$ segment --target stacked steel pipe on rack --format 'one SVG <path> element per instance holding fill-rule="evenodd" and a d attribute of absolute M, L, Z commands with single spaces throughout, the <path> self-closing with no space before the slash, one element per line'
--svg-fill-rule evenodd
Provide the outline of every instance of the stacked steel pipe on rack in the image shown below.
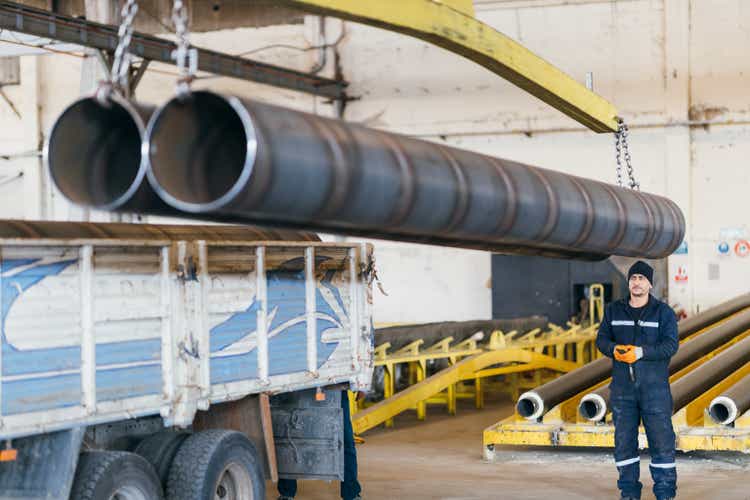
<path fill-rule="evenodd" d="M 743 378 L 720 395 L 713 399 L 709 405 L 708 412 L 710 416 L 716 423 L 724 425 L 730 425 L 740 416 L 750 409 L 750 375 Z"/>
<path fill-rule="evenodd" d="M 670 385 L 674 403 L 674 409 L 678 410 L 699 396 L 750 361 L 750 337 L 746 337 L 680 378 Z"/>
<path fill-rule="evenodd" d="M 540 418 L 551 408 L 586 389 L 605 381 L 611 375 L 612 363 L 611 358 L 600 358 L 535 389 L 521 395 L 516 406 L 519 415 L 528 419 L 533 420 Z M 678 335 L 681 340 L 745 308 L 750 307 L 750 294 L 745 294 L 711 308 L 693 317 L 678 324 Z M 591 398 L 592 402 L 587 407 L 585 411 L 595 417 L 601 411 L 596 405 L 602 405 L 606 409 L 607 400 L 600 395 L 599 398 Z M 727 321 L 736 320 L 733 318 Z"/>
<path fill-rule="evenodd" d="M 668 256 L 682 242 L 685 226 L 680 208 L 666 198 L 530 166 L 261 103 L 200 91 L 170 101 L 155 112 L 147 128 L 143 148 L 143 163 L 132 177 L 138 181 L 146 169 L 151 186 L 166 203 L 184 216 L 223 220 L 238 220 L 256 224 L 488 250 L 497 252 L 599 260 L 613 254 L 657 258 Z M 68 183 L 59 171 L 53 178 L 67 197 L 80 204 L 93 197 L 97 204 L 123 210 L 151 212 L 150 206 L 137 207 L 137 201 L 108 204 L 94 196 L 83 196 L 74 191 L 92 189 L 90 184 L 73 182 L 74 170 Z M 115 177 L 106 164 L 88 168 L 95 180 Z M 50 148 L 48 161 L 52 168 L 59 163 L 54 148 Z M 94 189 L 107 185 L 99 181 Z"/>
<path fill-rule="evenodd" d="M 750 311 L 745 311 L 726 321 L 712 328 L 693 339 L 681 344 L 678 351 L 671 359 L 668 368 L 669 374 L 672 375 L 741 334 L 750 329 Z M 578 410 L 582 417 L 594 422 L 602 420 L 607 413 L 610 396 L 609 386 L 604 386 L 585 395 L 580 402 Z"/>

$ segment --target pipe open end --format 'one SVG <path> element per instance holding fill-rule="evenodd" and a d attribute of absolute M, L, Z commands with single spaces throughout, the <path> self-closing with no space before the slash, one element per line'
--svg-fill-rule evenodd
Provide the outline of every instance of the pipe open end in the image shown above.
<path fill-rule="evenodd" d="M 105 101 L 90 97 L 80 99 L 68 107 L 55 122 L 45 145 L 44 158 L 52 180 L 59 191 L 73 203 L 105 210 L 117 209 L 126 202 L 139 187 L 143 179 L 145 171 L 141 164 L 141 145 L 145 127 L 141 116 L 129 102 L 113 95 Z"/>
<path fill-rule="evenodd" d="M 251 174 L 257 147 L 255 129 L 247 111 L 236 98 L 226 97 L 208 91 L 198 91 L 185 96 L 175 97 L 157 110 L 149 124 L 143 147 L 143 155 L 149 166 L 148 173 L 149 180 L 161 198 L 174 207 L 187 212 L 207 212 L 221 209 L 229 202 Z"/>
<path fill-rule="evenodd" d="M 578 408 L 579 414 L 586 419 L 593 422 L 598 422 L 605 418 L 607 410 L 607 405 L 605 400 L 600 395 L 593 393 L 584 396 L 581 401 Z"/>
<path fill-rule="evenodd" d="M 544 411 L 544 403 L 541 397 L 537 393 L 533 392 L 526 392 L 520 396 L 516 406 L 517 412 L 523 417 L 530 420 L 536 420 L 542 416 Z"/>
<path fill-rule="evenodd" d="M 734 401 L 730 398 L 723 396 L 719 396 L 713 400 L 709 406 L 709 415 L 717 424 L 726 425 L 731 424 L 738 416 L 738 410 Z"/>

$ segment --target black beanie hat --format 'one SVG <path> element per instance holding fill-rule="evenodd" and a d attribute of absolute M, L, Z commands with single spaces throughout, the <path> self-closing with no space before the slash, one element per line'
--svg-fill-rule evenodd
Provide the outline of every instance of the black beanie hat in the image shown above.
<path fill-rule="evenodd" d="M 653 286 L 653 268 L 645 262 L 639 260 L 633 264 L 630 268 L 628 272 L 628 280 L 630 280 L 631 276 L 635 274 L 640 274 L 646 277 L 651 285 Z"/>

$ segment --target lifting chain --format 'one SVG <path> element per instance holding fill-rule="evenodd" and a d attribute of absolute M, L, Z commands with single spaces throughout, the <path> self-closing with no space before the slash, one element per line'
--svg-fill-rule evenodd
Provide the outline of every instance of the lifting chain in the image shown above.
<path fill-rule="evenodd" d="M 175 32 L 177 36 L 176 46 L 178 47 L 173 51 L 172 56 L 176 63 L 179 73 L 179 78 L 177 84 L 177 91 L 178 95 L 187 95 L 190 91 L 190 85 L 194 79 L 197 71 L 197 50 L 190 47 L 188 27 L 188 14 L 187 7 L 182 0 L 175 0 L 173 5 L 172 14 L 172 20 L 175 26 Z"/>
<path fill-rule="evenodd" d="M 102 102 L 106 103 L 115 90 L 123 95 L 127 95 L 128 91 L 132 55 L 129 51 L 129 47 L 131 42 L 134 29 L 134 21 L 138 10 L 138 6 L 136 0 L 126 0 L 121 11 L 121 21 L 118 31 L 118 43 L 114 53 L 114 56 L 108 80 L 101 82 L 95 96 Z"/>
<path fill-rule="evenodd" d="M 624 156 L 628 178 L 628 186 L 632 189 L 640 191 L 640 184 L 635 178 L 629 150 L 628 139 L 629 129 L 622 118 L 617 116 L 618 130 L 615 134 L 616 164 L 616 170 L 618 186 L 623 187 L 622 168 L 621 156 Z"/>

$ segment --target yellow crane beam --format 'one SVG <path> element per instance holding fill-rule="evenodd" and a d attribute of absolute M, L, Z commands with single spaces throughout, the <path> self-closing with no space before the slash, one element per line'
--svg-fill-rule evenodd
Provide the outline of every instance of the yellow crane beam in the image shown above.
<path fill-rule="evenodd" d="M 617 109 L 609 102 L 556 67 L 515 41 L 475 18 L 472 0 L 277 0 L 281 4 L 316 14 L 334 17 L 370 25 L 405 34 L 424 40 L 467 58 L 477 63 L 533 95 L 594 131 L 600 133 L 617 131 Z"/>

